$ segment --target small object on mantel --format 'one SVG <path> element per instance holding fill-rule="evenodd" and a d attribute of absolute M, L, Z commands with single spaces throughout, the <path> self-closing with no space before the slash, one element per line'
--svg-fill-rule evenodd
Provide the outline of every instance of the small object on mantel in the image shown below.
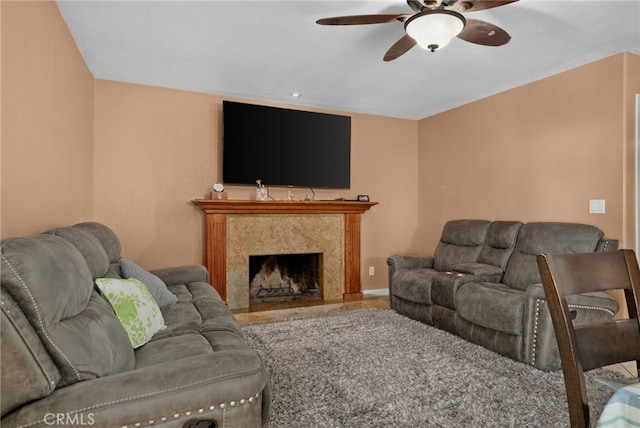
<path fill-rule="evenodd" d="M 210 196 L 212 200 L 224 200 L 228 199 L 228 194 L 224 190 L 224 185 L 221 183 L 215 183 L 213 186 L 213 191 L 212 191 Z"/>
<path fill-rule="evenodd" d="M 212 200 L 226 200 L 228 199 L 228 195 L 227 192 L 211 192 L 211 196 L 210 196 Z"/>
<path fill-rule="evenodd" d="M 262 183 L 260 179 L 259 179 L 255 181 L 257 182 L 256 196 L 256 200 L 263 201 L 269 200 L 268 199 L 268 189 Z"/>

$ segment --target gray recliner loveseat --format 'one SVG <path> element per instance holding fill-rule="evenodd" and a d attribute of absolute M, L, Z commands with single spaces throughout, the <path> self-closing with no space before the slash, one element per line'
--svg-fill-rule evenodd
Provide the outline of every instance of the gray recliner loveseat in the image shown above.
<path fill-rule="evenodd" d="M 391 307 L 399 313 L 450 332 L 506 356 L 544 370 L 556 370 L 561 367 L 554 333 L 536 261 L 536 255 L 550 253 L 575 253 L 616 250 L 617 240 L 605 239 L 603 232 L 594 226 L 576 223 L 499 221 L 473 220 L 453 220 L 446 223 L 433 257 L 391 256 L 386 260 L 389 266 L 389 291 Z M 606 293 L 570 296 L 569 305 L 575 313 L 575 323 L 612 318 L 618 310 L 618 303 Z"/>
<path fill-rule="evenodd" d="M 90 222 L 56 229 L 39 235 L 1 240 L 1 365 L 2 427 L 47 427 L 51 425 L 117 427 L 157 426 L 162 427 L 259 427 L 267 425 L 270 409 L 270 396 L 266 373 L 260 356 L 244 342 L 242 330 L 215 290 L 208 283 L 208 272 L 203 266 L 187 266 L 153 271 L 166 285 L 175 302 L 160 309 L 164 326 L 147 342 L 136 348 L 116 313 L 131 315 L 131 308 L 125 304 L 110 305 L 95 286 L 98 279 L 122 280 L 120 242 L 112 230 L 102 224 Z"/>

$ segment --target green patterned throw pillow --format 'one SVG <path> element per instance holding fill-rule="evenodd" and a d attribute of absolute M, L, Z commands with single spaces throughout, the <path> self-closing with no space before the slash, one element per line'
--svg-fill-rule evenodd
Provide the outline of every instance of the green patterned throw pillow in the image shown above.
<path fill-rule="evenodd" d="M 97 278 L 96 284 L 113 309 L 117 317 L 127 332 L 131 343 L 134 349 L 139 347 L 148 342 L 156 332 L 166 328 L 162 314 L 158 305 L 144 284 L 136 279 Z"/>

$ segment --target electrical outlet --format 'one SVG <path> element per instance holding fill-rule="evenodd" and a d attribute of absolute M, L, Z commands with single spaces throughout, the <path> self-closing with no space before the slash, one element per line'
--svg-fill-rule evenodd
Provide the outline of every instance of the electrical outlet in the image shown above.
<path fill-rule="evenodd" d="M 369 266 L 369 276 L 374 276 L 375 274 L 375 270 L 374 266 Z"/>

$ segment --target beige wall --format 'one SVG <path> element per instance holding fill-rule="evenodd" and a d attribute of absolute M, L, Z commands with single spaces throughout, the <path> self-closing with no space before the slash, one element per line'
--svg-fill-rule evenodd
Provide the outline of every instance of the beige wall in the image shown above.
<path fill-rule="evenodd" d="M 419 121 L 352 114 L 352 188 L 349 192 L 317 191 L 320 198 L 366 194 L 379 203 L 362 217 L 362 277 L 364 289 L 387 287 L 385 258 L 391 254 L 431 254 L 446 219 L 468 217 L 500 219 L 577 221 L 596 224 L 610 236 L 622 239 L 624 247 L 633 245 L 635 214 L 634 94 L 640 92 L 640 57 L 622 54 Z M 0 2 L 2 25 L 2 177 L 1 237 L 21 235 L 85 220 L 105 221 L 122 237 L 124 255 L 150 268 L 202 261 L 203 216 L 189 201 L 203 197 L 220 175 L 221 97 L 217 96 L 92 79 L 53 2 L 4 2 Z M 607 199 L 607 214 L 588 214 L 588 199 Z M 249 198 L 252 188 L 229 188 L 231 198 Z M 286 198 L 286 189 L 271 189 L 276 198 Z M 309 190 L 295 188 L 294 195 L 301 199 Z M 368 277 L 368 266 L 375 266 L 376 276 Z"/>
<path fill-rule="evenodd" d="M 94 81 L 53 2 L 10 2 L 2 1 L 2 178 L 1 237 L 8 237 L 40 232 L 49 228 L 87 220 L 102 221 L 114 228 L 123 241 L 124 255 L 150 268 L 180 263 L 200 263 L 202 259 L 202 215 L 189 201 L 203 197 L 220 175 L 221 97 L 105 81 Z M 348 193 L 337 191 L 317 191 L 319 198 L 330 198 L 365 193 L 381 203 L 364 215 L 362 225 L 363 287 L 368 288 L 386 288 L 386 255 L 405 249 L 417 223 L 417 159 L 417 122 L 366 115 L 353 115 L 352 188 Z M 248 198 L 252 189 L 238 187 L 230 189 L 231 198 Z M 276 189 L 271 193 L 277 198 L 286 198 L 286 189 Z M 302 199 L 308 190 L 294 189 L 295 196 Z M 376 276 L 368 277 L 368 266 L 375 266 Z M 389 226 L 400 215 L 403 222 Z"/>
<path fill-rule="evenodd" d="M 110 225 L 121 237 L 124 255 L 150 268 L 183 263 L 201 263 L 203 251 L 203 214 L 190 202 L 194 199 L 203 198 L 220 176 L 222 97 L 146 86 L 98 80 L 95 86 L 95 172 L 94 177 L 95 219 Z M 404 250 L 417 225 L 417 207 L 415 197 L 417 190 L 417 123 L 413 121 L 366 115 L 352 114 L 352 188 L 348 191 L 316 190 L 316 196 L 322 199 L 369 194 L 372 200 L 381 202 L 362 217 L 362 279 L 364 288 L 386 288 L 386 257 L 392 252 Z M 255 188 L 235 186 L 228 189 L 230 198 L 249 199 Z M 287 199 L 287 188 L 271 189 L 271 195 L 278 199 Z M 301 199 L 310 193 L 309 189 L 293 189 L 294 197 Z M 376 275 L 368 277 L 368 266 L 374 266 Z"/>
<path fill-rule="evenodd" d="M 2 237 L 15 236 L 41 231 L 51 227 L 82 221 L 92 217 L 93 172 L 92 168 L 93 150 L 93 80 L 54 2 L 21 2 L 1 1 L 1 50 L 2 54 L 1 77 L 2 98 L 1 163 L 1 203 L 0 232 Z"/>
<path fill-rule="evenodd" d="M 640 175 L 636 169 L 640 156 L 638 152 L 640 148 L 640 110 L 636 110 L 636 97 L 640 95 L 640 57 L 630 54 L 623 56 L 623 105 L 622 109 L 623 123 L 624 156 L 623 161 L 624 174 L 623 189 L 624 206 L 623 211 L 623 241 L 626 248 L 635 248 L 636 252 L 640 253 L 639 241 L 640 234 L 637 228 L 640 215 L 638 209 L 640 205 L 637 197 L 640 193 Z"/>
<path fill-rule="evenodd" d="M 420 121 L 419 126 L 419 230 L 415 236 L 423 251 L 431 251 L 437 241 L 444 221 L 455 218 L 517 219 L 524 221 L 548 220 L 591 223 L 603 229 L 607 236 L 621 239 L 623 246 L 633 246 L 633 190 L 634 184 L 633 153 L 633 111 L 630 107 L 635 93 L 640 91 L 638 67 L 640 57 L 628 54 L 620 54 L 604 60 L 508 91 Z M 589 214 L 589 199 L 606 199 L 606 214 Z"/>

